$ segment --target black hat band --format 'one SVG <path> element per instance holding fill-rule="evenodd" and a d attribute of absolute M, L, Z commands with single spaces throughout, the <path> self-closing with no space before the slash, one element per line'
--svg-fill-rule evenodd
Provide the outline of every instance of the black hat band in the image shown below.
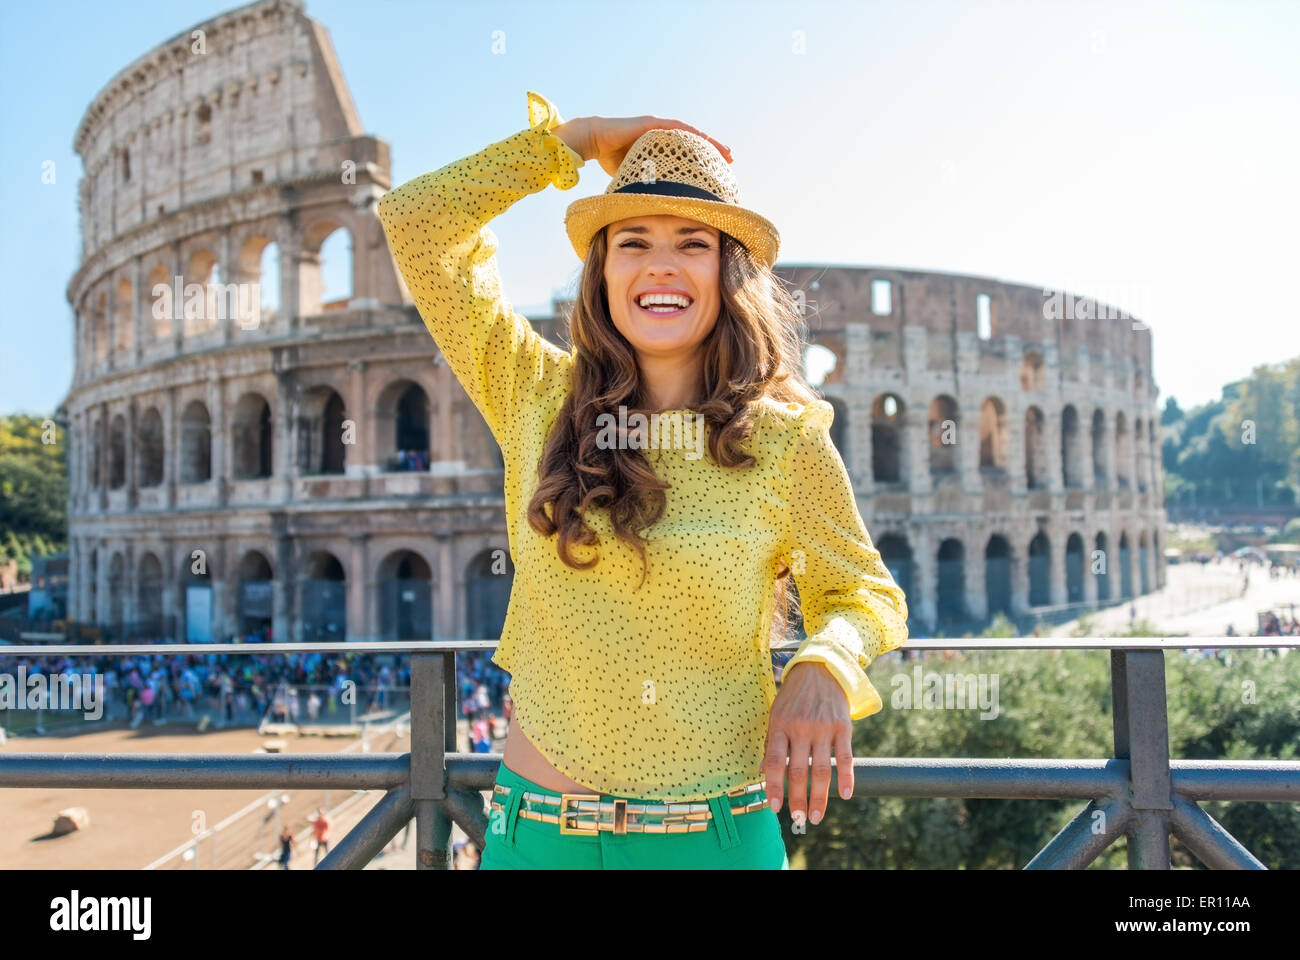
<path fill-rule="evenodd" d="M 645 194 L 707 200 L 725 203 L 721 198 L 709 191 L 692 185 L 666 180 L 657 180 L 650 182 L 634 181 L 611 192 L 618 194 Z"/>

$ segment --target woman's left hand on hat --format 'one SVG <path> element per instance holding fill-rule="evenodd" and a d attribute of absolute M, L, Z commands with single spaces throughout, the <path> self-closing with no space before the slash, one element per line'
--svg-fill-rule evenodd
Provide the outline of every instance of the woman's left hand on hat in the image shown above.
<path fill-rule="evenodd" d="M 695 127 L 682 121 L 649 115 L 635 117 L 611 118 L 596 116 L 576 118 L 554 127 L 550 132 L 559 137 L 585 160 L 596 159 L 609 175 L 614 176 L 632 144 L 646 132 L 655 129 L 681 129 L 698 135 L 711 143 L 728 163 L 733 162 L 729 147 Z"/>

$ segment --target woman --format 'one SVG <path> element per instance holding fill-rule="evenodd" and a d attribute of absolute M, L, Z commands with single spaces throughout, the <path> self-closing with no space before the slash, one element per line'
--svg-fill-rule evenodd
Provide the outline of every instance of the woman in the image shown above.
<path fill-rule="evenodd" d="M 791 816 L 820 821 L 834 768 L 842 797 L 852 796 L 851 721 L 882 709 L 865 671 L 872 658 L 905 642 L 907 603 L 865 530 L 844 465 L 830 440 L 831 409 L 801 377 L 800 311 L 771 271 L 780 241 L 773 225 L 740 204 L 727 148 L 684 122 L 655 117 L 562 119 L 549 99 L 528 91 L 529 127 L 483 150 L 401 185 L 380 199 L 378 213 L 403 279 L 440 350 L 503 450 L 508 544 L 517 570 L 494 663 L 510 673 L 514 715 L 494 790 L 482 868 L 788 868 L 777 817 L 788 771 Z M 571 205 L 565 230 L 584 267 L 570 324 L 571 352 L 542 339 L 501 293 L 490 219 L 549 184 L 572 189 L 585 162 L 594 158 L 614 177 L 604 194 Z M 808 636 L 784 671 L 779 695 L 771 671 L 770 640 L 784 631 L 790 574 L 797 582 Z"/>
<path fill-rule="evenodd" d="M 279 840 L 281 846 L 279 861 L 282 869 L 289 870 L 293 852 L 296 842 L 289 827 L 285 826 L 282 830 Z"/>

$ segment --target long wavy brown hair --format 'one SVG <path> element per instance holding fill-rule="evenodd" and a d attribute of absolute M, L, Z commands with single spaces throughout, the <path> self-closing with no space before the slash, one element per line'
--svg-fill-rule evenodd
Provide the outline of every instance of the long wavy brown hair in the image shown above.
<path fill-rule="evenodd" d="M 634 348 L 618 330 L 610 316 L 604 273 L 609 228 L 597 232 L 586 258 L 568 328 L 574 353 L 571 389 L 554 425 L 538 467 L 539 484 L 527 508 L 529 525 L 547 537 L 559 531 L 557 550 L 562 562 L 576 569 L 589 569 L 599 558 L 581 564 L 572 557 L 572 544 L 595 545 L 599 539 L 583 517 L 589 507 L 608 507 L 614 534 L 639 552 L 643 585 L 647 567 L 644 543 L 636 533 L 653 525 L 664 513 L 668 485 L 657 477 L 643 451 L 625 443 L 603 449 L 597 443 L 601 413 L 616 416 L 619 405 L 650 414 Z M 736 444 L 750 436 L 754 426 L 754 404 L 765 395 L 782 402 L 808 403 L 818 397 L 802 376 L 804 325 L 798 304 L 779 278 L 732 236 L 720 230 L 719 278 L 721 307 L 714 329 L 699 347 L 703 352 L 702 379 L 696 394 L 704 399 L 692 408 L 705 418 L 708 453 L 718 465 L 743 469 L 755 466 L 755 458 L 736 449 Z M 777 576 L 771 640 L 782 638 L 789 623 L 790 570 L 784 563 Z"/>

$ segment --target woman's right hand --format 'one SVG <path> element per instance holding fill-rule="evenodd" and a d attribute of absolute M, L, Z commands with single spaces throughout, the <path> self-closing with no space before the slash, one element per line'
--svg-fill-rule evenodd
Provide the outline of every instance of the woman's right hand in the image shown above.
<path fill-rule="evenodd" d="M 560 138 L 585 160 L 596 159 L 607 173 L 613 177 L 633 143 L 644 133 L 653 129 L 681 129 L 697 134 L 713 144 L 728 163 L 733 162 L 730 148 L 697 128 L 682 121 L 649 115 L 612 119 L 598 116 L 576 118 L 557 126 L 550 131 Z"/>

